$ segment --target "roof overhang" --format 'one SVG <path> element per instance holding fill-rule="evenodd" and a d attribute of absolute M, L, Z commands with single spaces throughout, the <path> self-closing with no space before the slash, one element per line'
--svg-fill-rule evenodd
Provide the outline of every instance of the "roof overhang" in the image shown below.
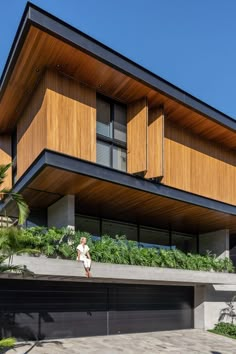
<path fill-rule="evenodd" d="M 236 232 L 236 206 L 224 203 L 176 189 L 139 177 L 83 160 L 48 150 L 44 150 L 38 158 L 30 167 L 15 185 L 14 191 L 22 193 L 31 208 L 46 208 L 58 200 L 64 195 L 73 194 L 78 199 L 79 211 L 84 214 L 94 215 L 142 224 L 164 228 L 170 227 L 174 230 L 191 233 L 202 233 L 222 229 L 228 229 L 232 232 Z M 2 209 L 6 206 L 2 203 Z"/>
<path fill-rule="evenodd" d="M 17 120 L 29 99 L 43 72 L 48 68 L 57 70 L 98 90 L 123 102 L 130 102 L 143 96 L 148 98 L 149 106 L 162 105 L 164 106 L 167 119 L 176 121 L 183 126 L 204 137 L 215 140 L 231 148 L 236 148 L 235 136 L 236 124 L 235 120 L 208 105 L 137 64 L 69 25 L 32 4 L 28 3 L 21 21 L 0 81 L 0 133 L 12 131 Z"/>

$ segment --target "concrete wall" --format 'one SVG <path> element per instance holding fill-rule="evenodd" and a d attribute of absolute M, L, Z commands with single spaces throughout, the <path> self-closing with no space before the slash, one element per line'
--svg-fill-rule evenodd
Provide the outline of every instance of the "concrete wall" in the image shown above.
<path fill-rule="evenodd" d="M 199 251 L 201 254 L 205 254 L 208 249 L 210 251 L 218 257 L 228 257 L 229 259 L 229 230 L 225 229 L 226 230 L 220 230 L 208 233 L 202 234 L 199 235 Z"/>
<path fill-rule="evenodd" d="M 68 195 L 63 197 L 55 203 L 48 208 L 48 227 L 59 227 L 57 228 L 66 227 L 71 228 L 73 231 L 75 228 L 75 197 L 72 195 Z"/>
<path fill-rule="evenodd" d="M 218 284 L 232 286 L 236 286 L 236 274 L 186 270 L 166 268 L 139 266 L 113 264 L 92 262 L 92 268 L 93 278 L 96 282 L 99 279 L 107 282 L 108 281 L 130 282 L 152 284 L 162 283 L 166 285 L 193 285 L 200 284 L 204 285 L 213 284 Z M 39 276 L 42 275 L 46 275 L 57 278 L 56 279 L 68 277 L 73 281 L 80 281 L 78 270 L 78 261 L 66 260 L 53 258 L 24 256 L 14 256 L 13 264 L 24 264 Z M 75 249 L 78 245 L 74 245 Z"/>
<path fill-rule="evenodd" d="M 204 330 L 212 329 L 219 322 L 221 313 L 223 309 L 227 308 L 227 303 L 230 302 L 234 295 L 236 295 L 236 285 L 216 285 L 210 284 L 208 285 L 196 285 L 195 290 L 195 296 L 194 321 L 194 327 L 200 329 L 206 329 Z M 231 317 L 225 315 L 221 320 L 224 322 L 231 322 Z"/>

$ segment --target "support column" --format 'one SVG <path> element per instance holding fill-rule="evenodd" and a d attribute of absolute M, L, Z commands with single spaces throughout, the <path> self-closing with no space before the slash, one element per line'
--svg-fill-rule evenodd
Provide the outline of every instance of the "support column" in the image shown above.
<path fill-rule="evenodd" d="M 48 208 L 48 227 L 55 227 L 59 228 L 66 227 L 75 230 L 75 196 L 73 195 L 66 195 L 59 200 Z"/>
<path fill-rule="evenodd" d="M 224 230 L 220 230 L 208 233 L 202 234 L 199 235 L 199 253 L 201 254 L 205 254 L 207 250 L 211 251 L 211 253 L 216 254 L 217 257 L 222 258 L 226 257 L 229 258 L 229 230 L 225 229 Z"/>
<path fill-rule="evenodd" d="M 203 285 L 196 285 L 194 291 L 194 328 L 199 329 L 204 329 L 205 327 L 205 309 L 204 305 L 205 299 L 205 286 Z"/>

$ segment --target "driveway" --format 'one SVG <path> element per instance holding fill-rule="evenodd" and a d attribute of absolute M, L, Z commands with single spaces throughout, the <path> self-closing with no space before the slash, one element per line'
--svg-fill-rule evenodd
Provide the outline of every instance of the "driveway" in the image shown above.
<path fill-rule="evenodd" d="M 236 340 L 228 338 L 201 330 L 192 329 L 194 330 L 188 330 L 170 331 L 132 334 L 94 337 L 48 341 L 43 341 L 34 347 L 32 343 L 24 344 L 18 344 L 15 349 L 7 351 L 7 354 L 63 354 L 87 353 L 106 354 L 118 354 L 122 353 L 126 354 L 137 353 L 163 353 L 188 354 L 199 353 L 203 354 L 207 353 L 216 354 L 236 354 Z"/>

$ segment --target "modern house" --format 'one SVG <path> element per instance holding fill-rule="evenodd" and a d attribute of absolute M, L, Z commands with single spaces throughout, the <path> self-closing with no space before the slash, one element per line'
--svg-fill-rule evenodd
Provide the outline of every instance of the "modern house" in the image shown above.
<path fill-rule="evenodd" d="M 177 248 L 185 252 L 204 253 L 208 250 L 220 257 L 232 257 L 235 263 L 236 229 L 236 121 L 83 33 L 33 5 L 27 4 L 0 81 L 0 164 L 14 162 L 5 184 L 23 195 L 32 211 L 26 224 L 65 227 L 89 232 L 94 235 L 111 234 L 125 234 L 128 239 L 147 244 Z M 94 265 L 94 277 L 89 280 L 83 278 L 74 262 L 29 258 L 29 263 L 35 272 L 35 278 L 20 279 L 17 275 L 1 276 L 0 311 L 5 314 L 0 326 L 16 337 L 19 330 L 30 338 L 33 332 L 46 338 L 187 328 L 210 328 L 216 323 L 220 310 L 236 291 L 236 274 L 231 274 L 109 265 Z M 8 200 L 2 200 L 1 211 L 13 217 L 16 211 Z"/>

